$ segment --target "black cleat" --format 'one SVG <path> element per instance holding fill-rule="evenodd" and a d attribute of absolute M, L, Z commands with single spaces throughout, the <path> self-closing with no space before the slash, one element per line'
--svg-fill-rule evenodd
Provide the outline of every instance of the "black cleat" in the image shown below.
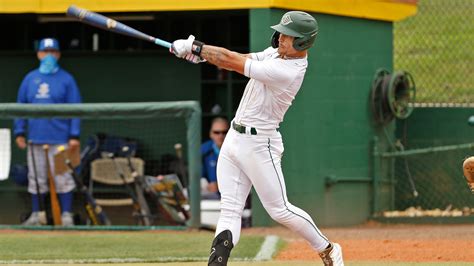
<path fill-rule="evenodd" d="M 209 258 L 208 266 L 226 266 L 232 247 L 233 249 L 232 235 L 231 231 L 225 230 L 217 235 L 213 241 Z"/>

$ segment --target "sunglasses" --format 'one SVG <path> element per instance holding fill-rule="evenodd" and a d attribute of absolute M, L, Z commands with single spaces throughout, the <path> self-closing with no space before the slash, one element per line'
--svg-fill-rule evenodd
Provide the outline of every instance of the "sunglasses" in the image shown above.
<path fill-rule="evenodd" d="M 212 131 L 213 134 L 219 135 L 223 135 L 227 134 L 228 130 L 220 131 L 214 130 L 216 131 Z"/>

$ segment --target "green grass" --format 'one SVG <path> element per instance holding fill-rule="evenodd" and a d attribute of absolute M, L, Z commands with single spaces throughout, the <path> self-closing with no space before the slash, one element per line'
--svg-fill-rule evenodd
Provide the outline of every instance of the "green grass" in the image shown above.
<path fill-rule="evenodd" d="M 171 265 L 193 266 L 204 265 L 208 255 L 210 244 L 213 238 L 213 233 L 207 232 L 184 232 L 176 233 L 153 231 L 155 232 L 115 232 L 111 233 L 97 232 L 43 232 L 17 231 L 13 233 L 0 233 L 0 264 L 17 265 L 51 265 L 112 266 L 130 266 Z M 264 240 L 263 236 L 242 235 L 239 245 L 232 252 L 232 258 L 229 266 L 259 265 L 266 266 L 296 266 L 321 265 L 321 261 L 275 261 L 259 262 L 251 261 L 257 254 Z M 346 266 L 376 266 L 380 265 L 399 266 L 405 265 L 428 266 L 472 265 L 472 263 L 453 262 L 433 263 L 387 262 L 359 262 L 347 261 Z M 277 250 L 285 247 L 286 243 L 280 239 L 277 245 Z M 98 261 L 100 259 L 108 259 L 108 262 Z M 110 259 L 117 259 L 111 262 Z"/>
<path fill-rule="evenodd" d="M 286 247 L 288 243 L 280 238 L 278 242 L 277 243 L 276 250 L 274 254 L 274 256 L 278 254 L 279 252 L 285 248 L 286 248 Z"/>
<path fill-rule="evenodd" d="M 426 263 L 393 262 L 345 262 L 346 266 L 412 266 L 465 266 L 472 265 L 472 263 L 452 262 L 432 263 L 424 262 Z M 270 262 L 229 262 L 229 266 L 272 266 L 306 266 L 323 265 L 319 262 L 304 261 L 306 262 L 294 261 L 289 262 L 287 261 L 272 261 Z M 207 264 L 200 262 L 179 262 L 177 263 L 165 263 L 161 264 L 141 263 L 108 264 L 67 264 L 69 265 L 92 266 L 111 266 L 115 265 L 120 266 L 147 266 L 156 265 L 179 266 L 202 266 Z M 32 264 L 15 264 L 15 266 L 32 266 Z M 46 264 L 40 264 L 43 266 Z"/>
<path fill-rule="evenodd" d="M 35 234 L 0 234 L 0 260 L 6 261 L 11 260 L 57 260 L 61 259 L 80 260 L 90 260 L 115 258 L 120 259 L 137 259 L 144 262 L 160 261 L 164 258 L 179 260 L 187 258 L 191 261 L 200 260 L 207 258 L 213 237 L 213 233 L 193 233 L 179 234 L 159 232 L 144 233 L 123 232 L 111 234 L 98 234 L 84 233 L 62 234 L 47 233 Z M 253 259 L 257 253 L 264 239 L 260 236 L 243 236 L 239 244 L 233 251 L 232 257 L 238 260 Z"/>
<path fill-rule="evenodd" d="M 446 102 L 469 103 L 474 102 L 474 58 L 474 23 L 472 23 L 472 15 L 474 11 L 474 0 L 419 0 L 418 5 L 418 14 L 402 21 L 394 24 L 394 62 L 395 70 L 406 70 L 413 75 L 417 88 L 417 102 Z"/>

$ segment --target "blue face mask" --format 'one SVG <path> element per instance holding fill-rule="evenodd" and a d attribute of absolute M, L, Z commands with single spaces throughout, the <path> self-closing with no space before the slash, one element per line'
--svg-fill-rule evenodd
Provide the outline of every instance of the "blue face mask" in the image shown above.
<path fill-rule="evenodd" d="M 47 54 L 40 62 L 39 72 L 43 74 L 52 74 L 57 72 L 59 68 L 58 62 L 56 58 L 52 55 L 51 54 Z"/>

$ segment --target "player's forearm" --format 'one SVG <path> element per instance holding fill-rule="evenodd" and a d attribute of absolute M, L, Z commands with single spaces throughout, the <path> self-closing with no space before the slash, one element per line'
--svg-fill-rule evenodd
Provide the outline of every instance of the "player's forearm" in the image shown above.
<path fill-rule="evenodd" d="M 224 69 L 239 72 L 237 73 L 243 74 L 244 72 L 245 62 L 247 58 L 246 56 L 226 49 L 225 48 L 208 45 L 204 45 L 202 48 L 201 54 L 200 56 L 205 59 L 210 63 Z"/>
<path fill-rule="evenodd" d="M 245 58 L 249 58 L 252 59 L 252 58 L 251 54 L 242 54 L 238 53 L 239 55 Z"/>

